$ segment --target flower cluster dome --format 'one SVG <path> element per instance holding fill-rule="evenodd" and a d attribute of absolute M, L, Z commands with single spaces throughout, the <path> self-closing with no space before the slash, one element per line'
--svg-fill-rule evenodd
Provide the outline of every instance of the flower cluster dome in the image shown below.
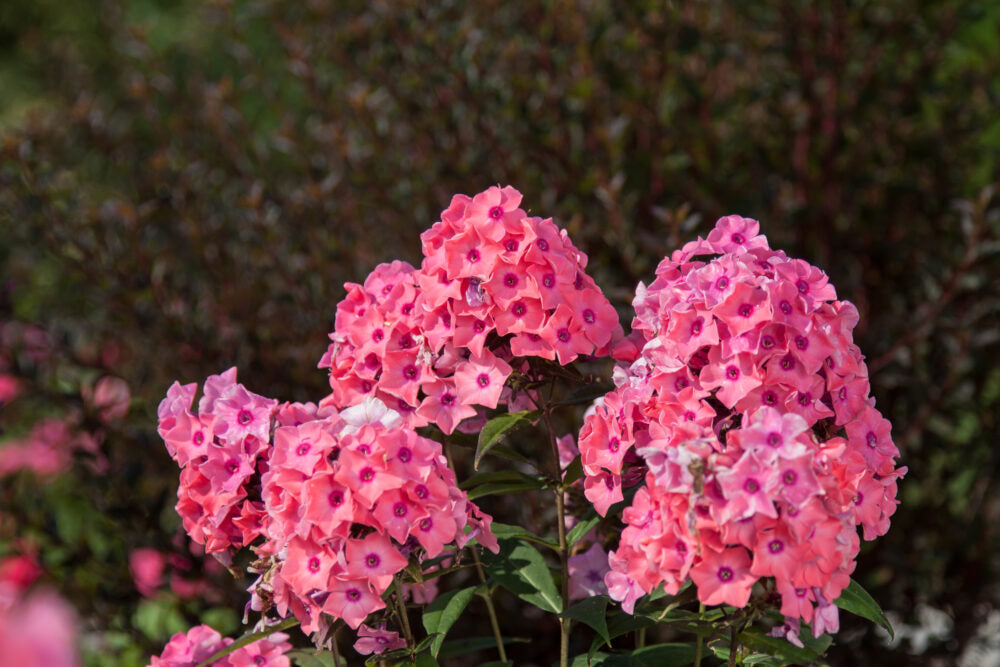
<path fill-rule="evenodd" d="M 637 288 L 633 328 L 638 350 L 629 366 L 616 370 L 616 389 L 606 395 L 584 424 L 579 440 L 587 495 L 601 514 L 624 499 L 623 488 L 634 486 L 634 496 L 621 515 L 625 525 L 605 579 L 611 596 L 631 612 L 637 598 L 660 585 L 673 594 L 690 578 L 705 604 L 747 605 L 755 581 L 773 577 L 784 616 L 813 623 L 814 633 L 837 629 L 835 600 L 848 583 L 859 548 L 858 525 L 867 540 L 885 533 L 896 506 L 897 481 L 906 471 L 894 465 L 898 452 L 890 437 L 890 425 L 874 406 L 863 356 L 851 337 L 859 315 L 852 304 L 839 300 L 826 275 L 814 266 L 770 248 L 756 221 L 733 215 L 720 219 L 708 237 L 689 243 L 659 264 L 653 284 Z"/>
<path fill-rule="evenodd" d="M 521 195 L 514 188 L 494 186 L 472 198 L 457 194 L 436 224 L 421 235 L 423 260 L 420 270 L 400 261 L 378 266 L 362 285 L 347 283 L 347 296 L 338 305 L 332 341 L 319 366 L 330 369 L 331 393 L 323 404 L 341 407 L 374 395 L 402 413 L 412 426 L 434 423 L 448 434 L 463 420 L 477 415 L 476 406 L 495 408 L 501 400 L 515 400 L 504 386 L 518 358 L 533 356 L 568 364 L 581 355 L 606 355 L 622 335 L 617 313 L 585 270 L 588 259 L 551 220 L 529 216 L 520 207 Z"/>

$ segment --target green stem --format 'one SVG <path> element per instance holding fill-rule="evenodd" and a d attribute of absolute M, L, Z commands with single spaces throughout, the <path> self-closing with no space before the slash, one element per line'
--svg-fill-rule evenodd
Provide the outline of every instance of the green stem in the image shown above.
<path fill-rule="evenodd" d="M 731 643 L 728 663 L 729 667 L 735 667 L 738 648 L 737 628 L 734 624 L 731 629 Z"/>
<path fill-rule="evenodd" d="M 492 595 L 487 586 L 486 592 L 481 596 L 486 603 L 492 629 L 497 646 L 498 653 L 501 661 L 506 662 L 507 658 L 495 608 L 492 599 Z M 470 548 L 474 560 L 477 573 L 482 584 L 486 585 L 487 579 L 475 546 Z"/>
<path fill-rule="evenodd" d="M 569 554 L 567 546 L 565 519 L 564 490 L 560 482 L 554 491 L 557 511 L 557 526 L 559 542 L 559 552 L 561 571 L 561 611 L 564 615 L 569 605 L 569 573 L 568 564 Z M 543 410 L 543 414 L 550 441 L 556 482 L 562 481 L 562 471 L 559 463 L 558 446 L 551 418 L 551 406 L 547 402 Z M 571 627 L 571 619 L 564 617 L 560 617 L 560 667 L 567 667 L 569 663 L 569 639 Z"/>
<path fill-rule="evenodd" d="M 338 638 L 337 636 L 340 630 L 339 626 L 333 631 L 331 640 L 334 666 L 337 667 L 341 667 L 340 657 L 339 654 Z"/>
<path fill-rule="evenodd" d="M 282 630 L 290 628 L 300 623 L 296 618 L 291 617 L 285 619 L 278 623 L 263 630 L 244 636 L 211 656 L 197 665 L 197 667 L 207 667 L 216 661 L 241 648 Z"/>
<path fill-rule="evenodd" d="M 406 606 L 401 593 L 399 580 L 396 581 L 396 590 L 392 593 L 396 604 L 396 612 L 399 617 L 401 626 L 404 632 L 408 648 L 412 649 L 415 645 L 414 638 L 410 626 Z M 411 654 L 411 662 L 414 662 L 413 657 Z"/>
<path fill-rule="evenodd" d="M 696 647 L 694 663 L 694 667 L 701 667 L 702 654 L 703 648 L 703 638 L 701 634 L 698 634 L 696 643 Z M 698 616 L 699 620 L 703 620 L 704 617 L 705 607 L 704 603 L 700 603 Z"/>

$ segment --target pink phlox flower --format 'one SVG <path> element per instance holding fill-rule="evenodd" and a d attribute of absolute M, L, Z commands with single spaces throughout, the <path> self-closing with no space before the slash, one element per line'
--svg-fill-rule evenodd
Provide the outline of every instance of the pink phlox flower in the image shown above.
<path fill-rule="evenodd" d="M 358 629 L 358 639 L 353 646 L 360 655 L 380 654 L 386 651 L 401 649 L 407 646 L 406 641 L 396 632 L 386 630 L 384 623 L 377 629 L 361 623 Z"/>
<path fill-rule="evenodd" d="M 773 518 L 777 518 L 777 512 L 772 499 L 771 494 L 779 482 L 774 469 L 762 463 L 752 451 L 746 451 L 732 468 L 717 473 L 716 477 L 719 482 L 722 492 L 728 501 L 721 509 L 719 517 L 721 521 L 738 520 L 759 514 Z"/>
<path fill-rule="evenodd" d="M 605 575 L 609 570 L 607 552 L 596 542 L 585 552 L 569 558 L 569 599 L 582 599 L 607 593 L 607 587 L 604 581 Z"/>
<path fill-rule="evenodd" d="M 729 215 L 719 219 L 714 228 L 709 234 L 706 240 L 717 252 L 726 253 L 738 253 L 745 252 L 751 249 L 768 247 L 766 238 L 759 234 L 759 223 L 755 220 L 735 215 Z"/>
<path fill-rule="evenodd" d="M 749 600 L 752 585 L 757 580 L 750 572 L 750 557 L 743 547 L 731 547 L 719 552 L 708 549 L 702 551 L 701 558 L 691 569 L 690 576 L 697 587 L 699 600 L 708 605 L 729 604 L 738 608 L 744 607 Z"/>
<path fill-rule="evenodd" d="M 353 629 L 357 629 L 363 620 L 371 613 L 385 607 L 384 603 L 380 597 L 374 593 L 368 581 L 363 579 L 342 579 L 337 577 L 332 579 L 329 585 L 329 594 L 322 605 L 323 611 L 331 615 L 344 620 L 347 625 Z"/>
<path fill-rule="evenodd" d="M 98 418 L 102 423 L 107 424 L 121 420 L 127 413 L 129 409 L 131 398 L 129 387 L 127 382 L 120 378 L 111 376 L 104 376 L 97 380 L 92 389 L 89 385 L 85 385 L 82 392 L 85 403 L 98 413 Z"/>
<path fill-rule="evenodd" d="M 157 410 L 158 419 L 161 423 L 165 420 L 183 413 L 189 413 L 197 390 L 197 383 L 191 383 L 183 385 L 176 381 L 168 388 L 166 396 L 160 403 Z"/>
<path fill-rule="evenodd" d="M 495 408 L 499 400 L 505 381 L 512 371 L 511 366 L 488 350 L 484 350 L 481 355 L 474 355 L 464 362 L 459 364 L 455 372 L 455 384 L 458 394 L 459 402 L 466 405 L 476 404 L 491 408 Z"/>
<path fill-rule="evenodd" d="M 799 636 L 801 631 L 800 619 L 789 616 L 786 616 L 782 625 L 775 626 L 769 631 L 768 636 L 774 637 L 783 638 L 792 644 L 800 648 L 804 648 L 804 645 Z"/>
<path fill-rule="evenodd" d="M 401 418 L 398 412 L 388 408 L 385 403 L 374 397 L 366 397 L 356 404 L 339 411 L 340 418 L 345 425 L 341 432 L 342 436 L 358 432 L 362 426 L 370 424 L 379 424 L 388 429 L 394 428 L 401 423 Z"/>
<path fill-rule="evenodd" d="M 354 539 L 348 541 L 346 546 L 347 568 L 347 574 L 352 577 L 361 579 L 366 578 L 371 582 L 376 592 L 384 592 L 392 582 L 393 575 L 406 567 L 408 560 L 400 554 L 398 550 L 387 537 L 375 532 L 360 540 Z"/>

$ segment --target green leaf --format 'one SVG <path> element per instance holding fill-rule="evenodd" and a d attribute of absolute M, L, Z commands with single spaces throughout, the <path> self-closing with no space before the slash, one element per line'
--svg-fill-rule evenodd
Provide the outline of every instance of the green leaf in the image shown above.
<path fill-rule="evenodd" d="M 474 637 L 448 641 L 443 644 L 438 657 L 443 660 L 449 658 L 475 652 L 493 649 L 495 650 L 496 642 L 495 638 L 491 636 L 484 636 L 482 637 Z M 504 645 L 515 643 L 529 643 L 529 640 L 525 638 L 503 638 Z"/>
<path fill-rule="evenodd" d="M 562 616 L 584 623 L 596 631 L 606 643 L 611 643 L 607 625 L 606 612 L 609 598 L 603 594 L 585 599 L 571 606 Z"/>
<path fill-rule="evenodd" d="M 502 543 L 499 553 L 494 555 L 484 551 L 483 558 L 488 570 L 496 582 L 525 601 L 551 613 L 560 613 L 562 606 L 560 595 L 545 559 L 535 548 L 523 542 L 506 541 Z"/>
<path fill-rule="evenodd" d="M 479 465 L 484 455 L 499 443 L 502 439 L 515 430 L 537 420 L 541 413 L 536 410 L 504 414 L 487 422 L 480 433 L 474 459 L 474 468 L 478 470 Z"/>
<path fill-rule="evenodd" d="M 567 546 L 571 547 L 589 533 L 591 529 L 601 521 L 602 517 L 595 516 L 578 523 L 571 528 L 567 535 Z"/>
<path fill-rule="evenodd" d="M 459 488 L 466 491 L 484 484 L 488 484 L 501 482 L 520 481 L 526 476 L 519 471 L 509 470 L 504 471 L 476 473 L 459 484 Z"/>
<path fill-rule="evenodd" d="M 874 622 L 884 628 L 889 633 L 890 638 L 894 638 L 894 632 L 891 624 L 878 604 L 864 588 L 851 578 L 849 585 L 843 591 L 838 599 L 834 601 L 838 607 Z"/>
<path fill-rule="evenodd" d="M 304 649 L 297 649 L 286 654 L 297 667 L 335 667 L 332 652 Z"/>
<path fill-rule="evenodd" d="M 521 527 L 497 522 L 491 523 L 491 529 L 498 540 L 505 540 L 519 539 L 534 542 L 548 547 L 554 550 L 558 550 L 559 546 L 556 542 L 543 538 L 532 533 Z"/>
<path fill-rule="evenodd" d="M 473 586 L 463 589 L 449 592 L 439 596 L 425 609 L 422 619 L 425 630 L 430 634 L 439 633 L 431 642 L 430 653 L 436 657 L 448 631 L 464 610 L 475 594 L 477 587 Z"/>
<path fill-rule="evenodd" d="M 430 654 L 425 652 L 418 655 L 415 664 L 416 667 L 439 667 L 439 664 L 435 658 L 435 657 Z"/>
<path fill-rule="evenodd" d="M 612 655 L 600 663 L 603 667 L 660 667 L 664 665 L 677 666 L 686 665 L 694 662 L 695 652 L 695 645 L 684 643 L 664 643 L 635 650 L 627 654 L 618 654 Z"/>
<path fill-rule="evenodd" d="M 494 482 L 483 484 L 474 488 L 467 492 L 467 496 L 470 501 L 480 497 L 491 495 L 498 495 L 514 493 L 524 491 L 541 489 L 546 487 L 548 482 L 543 478 L 521 474 L 520 478 L 515 480 Z"/>
<path fill-rule="evenodd" d="M 564 473 L 562 482 L 564 488 L 583 477 L 584 473 L 582 466 L 582 457 L 578 455 L 571 462 L 567 467 Z"/>
<path fill-rule="evenodd" d="M 588 404 L 592 403 L 596 399 L 605 395 L 610 391 L 614 389 L 614 385 L 602 383 L 595 384 L 586 384 L 579 387 L 570 392 L 563 400 L 555 405 L 566 406 Z"/>
<path fill-rule="evenodd" d="M 757 631 L 747 631 L 739 634 L 739 642 L 754 651 L 770 655 L 797 665 L 815 663 L 820 659 L 820 655 L 807 648 L 801 648 L 792 644 L 783 638 L 767 636 Z"/>

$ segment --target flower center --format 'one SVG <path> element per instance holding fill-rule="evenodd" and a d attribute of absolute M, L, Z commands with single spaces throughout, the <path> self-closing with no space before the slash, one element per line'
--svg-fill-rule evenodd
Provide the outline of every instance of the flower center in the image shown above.
<path fill-rule="evenodd" d="M 735 366 L 731 365 L 726 368 L 726 376 L 731 380 L 737 380 L 740 376 L 740 370 Z"/>
<path fill-rule="evenodd" d="M 378 566 L 380 562 L 380 557 L 375 553 L 370 553 L 366 558 L 366 564 L 369 568 L 373 568 Z"/>
<path fill-rule="evenodd" d="M 717 574 L 718 579 L 723 582 L 728 582 L 733 578 L 734 574 L 732 569 L 728 567 L 722 567 L 718 569 Z"/>
<path fill-rule="evenodd" d="M 768 550 L 773 554 L 777 554 L 782 552 L 784 548 L 784 544 L 783 541 L 775 539 L 768 543 Z"/>
<path fill-rule="evenodd" d="M 226 464 L 226 470 L 231 474 L 235 474 L 238 470 L 240 466 L 238 461 L 234 459 L 230 459 Z"/>
<path fill-rule="evenodd" d="M 542 281 L 543 286 L 547 288 L 552 288 L 555 283 L 555 278 L 554 274 L 548 273 L 543 276 Z"/>
<path fill-rule="evenodd" d="M 493 206 L 495 207 L 490 208 L 488 215 L 494 220 L 498 220 L 503 217 L 504 211 L 502 207 L 498 206 Z"/>
<path fill-rule="evenodd" d="M 544 252 L 548 252 L 549 246 L 548 242 L 544 239 L 537 239 L 537 246 L 540 250 Z"/>
<path fill-rule="evenodd" d="M 412 456 L 411 450 L 407 447 L 402 447 L 398 452 L 398 457 L 402 462 L 407 463 L 411 460 Z"/>
<path fill-rule="evenodd" d="M 793 470 L 786 470 L 783 474 L 782 478 L 783 482 L 787 485 L 792 485 L 796 483 L 797 479 L 797 473 Z"/>
<path fill-rule="evenodd" d="M 557 337 L 560 342 L 566 343 L 571 340 L 571 334 L 567 328 L 561 328 L 557 333 Z"/>
<path fill-rule="evenodd" d="M 351 602 L 357 602 L 361 597 L 361 592 L 356 589 L 349 589 L 346 593 L 346 598 Z"/>
<path fill-rule="evenodd" d="M 616 437 L 614 437 L 609 440 L 608 449 L 613 453 L 618 453 L 620 446 L 620 440 Z"/>
<path fill-rule="evenodd" d="M 795 366 L 795 362 L 794 358 L 789 355 L 787 355 L 781 359 L 780 364 L 782 369 L 786 371 L 792 370 Z"/>
<path fill-rule="evenodd" d="M 702 318 L 698 318 L 691 324 L 690 331 L 690 336 L 694 337 L 698 336 L 702 332 L 703 320 Z"/>
<path fill-rule="evenodd" d="M 512 312 L 515 316 L 519 318 L 523 316 L 526 312 L 526 307 L 524 303 L 519 301 L 512 306 Z"/>
<path fill-rule="evenodd" d="M 246 425 L 252 422 L 253 416 L 251 412 L 245 409 L 239 411 L 237 418 L 241 425 Z"/>
<path fill-rule="evenodd" d="M 296 452 L 297 456 L 302 456 L 308 453 L 311 447 L 309 443 L 302 443 L 297 447 Z"/>
<path fill-rule="evenodd" d="M 740 245 L 744 244 L 745 240 L 743 236 L 739 233 L 735 233 L 731 235 L 731 241 L 736 244 Z"/>
<path fill-rule="evenodd" d="M 456 397 L 449 393 L 443 393 L 440 398 L 441 405 L 452 407 L 455 403 Z"/>
<path fill-rule="evenodd" d="M 767 437 L 767 444 L 772 447 L 777 447 L 781 445 L 783 441 L 781 434 L 777 432 L 770 432 Z"/>
<path fill-rule="evenodd" d="M 384 331 L 380 328 L 374 330 L 372 334 L 372 340 L 377 343 L 382 341 L 384 338 Z"/>
<path fill-rule="evenodd" d="M 426 518 L 420 521 L 419 526 L 420 530 L 426 532 L 430 530 L 433 526 L 433 522 L 430 518 Z"/>
<path fill-rule="evenodd" d="M 417 369 L 415 365 L 411 364 L 405 366 L 403 370 L 403 375 L 408 379 L 415 379 L 417 375 Z"/>
<path fill-rule="evenodd" d="M 806 294 L 809 290 L 809 286 L 808 282 L 803 279 L 799 279 L 796 283 L 796 287 L 801 294 Z"/>
<path fill-rule="evenodd" d="M 796 347 L 800 350 L 806 350 L 809 345 L 809 340 L 805 337 L 800 335 L 795 338 L 795 343 Z"/>
<path fill-rule="evenodd" d="M 513 288 L 517 286 L 519 281 L 517 275 L 512 273 L 507 273 L 504 277 L 503 281 L 505 286 L 509 288 Z"/>
<path fill-rule="evenodd" d="M 811 404 L 812 401 L 810 392 L 804 392 L 799 395 L 798 402 L 801 406 L 805 407 Z"/>
<path fill-rule="evenodd" d="M 359 477 L 362 482 L 369 482 L 373 480 L 375 476 L 375 471 L 370 467 L 364 467 L 359 473 Z"/>
<path fill-rule="evenodd" d="M 725 290 L 729 284 L 729 280 L 726 276 L 722 276 L 716 281 L 715 286 L 719 290 Z"/>
<path fill-rule="evenodd" d="M 519 245 L 518 241 L 512 239 L 505 241 L 504 245 L 505 249 L 510 252 L 516 251 L 518 249 Z"/>
<path fill-rule="evenodd" d="M 193 434 L 192 441 L 195 446 L 199 446 L 203 444 L 204 440 L 204 434 L 202 431 L 198 431 Z"/>
<path fill-rule="evenodd" d="M 425 485 L 420 484 L 415 487 L 414 490 L 415 495 L 420 499 L 425 499 L 429 495 L 429 491 Z"/>
<path fill-rule="evenodd" d="M 468 263 L 477 263 L 480 259 L 480 255 L 479 251 L 475 249 L 471 249 L 466 256 Z"/>
<path fill-rule="evenodd" d="M 488 374 L 484 373 L 478 375 L 476 381 L 478 386 L 482 388 L 487 388 L 490 384 L 490 378 Z"/>
<path fill-rule="evenodd" d="M 317 557 L 313 557 L 309 559 L 307 567 L 310 572 L 315 573 L 319 572 L 321 567 L 320 561 Z"/>
<path fill-rule="evenodd" d="M 393 505 L 393 514 L 398 517 L 404 517 L 408 512 L 407 507 L 403 502 L 398 502 Z"/>
<path fill-rule="evenodd" d="M 595 323 L 596 319 L 595 313 L 590 309 L 585 309 L 582 314 L 583 318 L 586 323 L 591 324 Z"/>
<path fill-rule="evenodd" d="M 344 496 L 343 492 L 335 490 L 329 493 L 328 498 L 328 504 L 332 507 L 336 508 L 342 505 L 344 501 Z"/>
<path fill-rule="evenodd" d="M 783 314 L 787 315 L 791 314 L 792 310 L 793 310 L 791 305 L 789 301 L 784 300 L 779 303 L 779 308 Z"/>
<path fill-rule="evenodd" d="M 675 382 L 675 391 L 680 391 L 688 386 L 688 380 L 684 377 L 678 377 Z"/>
<path fill-rule="evenodd" d="M 870 448 L 875 448 L 877 444 L 878 440 L 877 436 L 870 430 L 866 435 L 866 442 Z"/>
<path fill-rule="evenodd" d="M 769 405 L 773 405 L 777 403 L 777 396 L 775 392 L 768 390 L 762 394 L 762 403 Z"/>
<path fill-rule="evenodd" d="M 751 478 L 746 480 L 744 486 L 744 490 L 749 493 L 756 493 L 760 488 L 759 484 L 756 479 Z"/>
<path fill-rule="evenodd" d="M 750 316 L 753 312 L 754 308 L 752 304 L 746 303 L 742 303 L 739 308 L 738 311 L 741 316 L 745 318 Z"/>

